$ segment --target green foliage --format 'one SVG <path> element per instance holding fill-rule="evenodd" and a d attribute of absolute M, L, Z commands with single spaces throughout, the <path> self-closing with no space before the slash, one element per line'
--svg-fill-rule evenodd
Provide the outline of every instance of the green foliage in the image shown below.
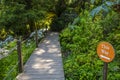
<path fill-rule="evenodd" d="M 36 48 L 35 43 L 35 41 L 30 41 L 28 46 L 27 44 L 26 46 L 26 43 L 22 45 L 23 60 L 24 64 L 25 64 L 28 59 L 29 58 L 31 54 L 34 50 Z"/>
<path fill-rule="evenodd" d="M 0 11 L 1 11 L 0 20 L 1 18 L 0 22 L 0 26 L 4 26 L 6 31 L 10 32 L 8 31 L 11 30 L 16 34 L 18 35 L 19 34 L 25 34 L 26 31 L 24 30 L 27 30 L 25 26 L 25 24 L 27 20 L 25 12 L 25 8 L 24 10 L 25 6 L 24 4 L 20 4 L 17 2 L 9 2 L 9 0 L 6 4 L 4 1 L 3 5 L 4 4 Z M 21 32 L 22 31 L 24 32 Z"/>
<path fill-rule="evenodd" d="M 6 38 L 7 34 L 7 33 L 4 28 L 0 30 L 0 40 L 2 40 Z"/>
<path fill-rule="evenodd" d="M 91 11 L 91 13 L 90 13 L 93 18 L 95 16 L 102 11 L 104 12 L 102 13 L 105 17 L 106 15 L 106 14 L 112 10 L 112 6 L 115 5 L 120 4 L 120 1 L 118 0 L 112 0 L 108 1 L 104 0 L 106 1 L 103 0 L 101 5 L 99 6 L 98 6 Z M 91 0 L 92 3 L 96 2 L 94 1 L 96 0 Z"/>
<path fill-rule="evenodd" d="M 1 60 L 0 61 L 0 67 L 1 65 L 0 72 L 1 72 L 0 75 L 0 80 L 2 80 L 6 77 L 4 76 L 7 76 L 7 72 L 8 74 L 9 70 L 11 70 L 11 69 L 15 64 L 16 66 L 17 60 L 18 62 L 17 57 L 17 52 L 15 50 L 11 55 Z M 13 71 L 15 74 L 17 70 L 15 67 L 15 72 Z M 14 76 L 15 77 L 17 74 L 14 75 Z M 10 74 L 9 73 L 9 75 L 10 75 Z M 11 77 L 12 77 L 12 76 L 11 75 Z"/>
<path fill-rule="evenodd" d="M 0 72 L 1 72 L 0 75 L 0 80 L 4 80 L 2 79 L 6 78 L 6 80 L 11 80 L 15 79 L 18 74 L 18 67 L 17 62 L 18 64 L 18 57 L 17 52 L 15 49 L 10 55 L 0 60 L 0 67 L 1 65 Z M 25 64 L 28 59 L 35 48 L 36 46 L 35 45 L 35 41 L 30 41 L 28 46 L 27 43 L 23 43 L 22 45 L 22 49 L 23 63 Z M 6 46 L 7 49 L 11 49 L 11 47 L 15 46 L 15 43 L 17 42 L 12 42 L 8 44 L 10 46 Z M 11 72 L 9 71 L 12 70 Z"/>
<path fill-rule="evenodd" d="M 113 12 L 108 14 L 107 17 L 102 20 L 101 18 L 97 18 L 99 19 L 93 22 L 92 18 L 89 16 L 89 12 L 85 11 L 84 10 L 84 14 L 80 14 L 80 17 L 76 18 L 73 23 L 74 24 L 69 24 L 68 28 L 64 29 L 60 35 L 60 40 L 63 52 L 64 63 L 64 67 L 66 80 L 102 80 L 103 73 L 102 69 L 103 67 L 103 63 L 98 57 L 96 51 L 97 44 L 101 41 L 107 41 L 111 43 L 114 47 L 116 52 L 116 56 L 113 62 L 109 63 L 108 80 L 118 80 L 119 78 L 120 72 L 119 74 L 120 69 L 119 62 L 120 52 L 119 50 L 120 46 L 117 44 L 120 44 L 119 41 L 120 38 L 119 38 L 120 18 L 118 18 L 120 15 Z"/>
<path fill-rule="evenodd" d="M 68 24 L 69 23 L 73 22 L 74 18 L 76 18 L 77 14 L 73 8 L 69 8 L 65 10 L 60 16 L 61 17 L 55 17 L 52 22 L 51 25 L 51 30 L 54 31 L 60 31 L 64 29 Z"/>
<path fill-rule="evenodd" d="M 43 20 L 46 16 L 46 13 L 49 11 L 53 11 L 55 10 L 55 6 L 58 0 L 51 0 L 53 1 L 48 0 L 42 1 L 44 0 L 40 1 L 42 0 L 2 0 L 0 3 L 0 29 L 1 27 L 4 28 L 7 33 L 8 34 L 9 34 L 9 30 L 13 32 L 14 32 L 14 36 L 24 35 L 25 33 L 25 35 L 28 34 L 27 36 L 36 29 L 35 23 L 41 21 L 42 18 Z M 0 38 L 4 39 L 6 37 L 5 33 L 3 37 Z M 0 34 L 1 35 L 3 35 L 3 33 Z M 29 28 L 28 26 L 29 24 Z"/>

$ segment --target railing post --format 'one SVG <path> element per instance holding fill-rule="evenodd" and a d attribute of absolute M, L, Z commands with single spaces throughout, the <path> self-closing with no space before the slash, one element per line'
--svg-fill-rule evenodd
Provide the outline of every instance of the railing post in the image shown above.
<path fill-rule="evenodd" d="M 17 47 L 18 59 L 18 65 L 19 73 L 23 72 L 23 63 L 21 50 L 21 40 L 19 40 L 21 39 L 17 40 Z"/>
<path fill-rule="evenodd" d="M 38 46 L 38 36 L 37 27 L 35 31 L 35 35 L 36 39 L 35 37 L 36 41 L 36 49 Z"/>

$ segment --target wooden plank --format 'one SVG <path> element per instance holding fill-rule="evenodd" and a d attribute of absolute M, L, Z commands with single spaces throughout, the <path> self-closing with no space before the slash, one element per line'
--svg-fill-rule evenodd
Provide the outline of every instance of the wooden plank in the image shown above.
<path fill-rule="evenodd" d="M 62 60 L 60 48 L 60 45 L 58 39 L 58 33 L 53 33 L 53 32 L 48 35 L 47 36 L 42 43 L 39 44 L 39 46 L 33 53 L 27 62 L 24 67 L 24 72 L 16 77 L 18 78 L 16 79 L 21 80 L 65 80 L 64 75 Z"/>

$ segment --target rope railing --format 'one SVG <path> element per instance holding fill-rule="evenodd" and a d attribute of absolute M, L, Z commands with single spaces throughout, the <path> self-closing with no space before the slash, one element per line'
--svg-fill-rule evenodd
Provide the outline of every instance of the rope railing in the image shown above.
<path fill-rule="evenodd" d="M 0 58 L 0 61 L 2 58 L 4 58 L 10 55 L 13 51 L 17 49 L 17 46 L 15 46 L 14 48 L 11 49 L 11 50 L 9 50 L 9 52 L 7 52 L 8 55 L 3 56 L 2 58 Z M 36 47 L 38 47 L 38 40 L 39 38 L 36 38 L 36 37 L 38 37 L 38 35 L 33 37 L 33 39 L 35 39 L 35 42 L 36 42 Z M 21 42 L 21 44 L 23 44 L 29 40 L 32 39 L 32 38 L 29 37 Z M 43 34 L 45 36 L 45 34 L 44 33 L 46 33 L 47 29 L 42 29 Z M 46 31 L 45 30 L 46 30 Z M 36 39 L 35 38 L 36 38 Z"/>
<path fill-rule="evenodd" d="M 19 73 L 23 72 L 23 64 L 25 62 L 28 60 L 25 60 L 25 59 L 28 59 L 31 53 L 30 51 L 31 49 L 29 48 L 33 48 L 38 47 L 38 34 L 36 31 L 36 34 L 34 35 L 37 35 L 37 36 L 34 36 L 35 37 L 31 38 L 31 41 L 30 45 L 33 44 L 31 45 L 33 46 L 29 46 L 29 45 L 27 46 L 26 44 L 28 40 L 29 42 L 30 38 L 25 39 L 27 40 L 21 41 L 21 37 L 18 41 L 17 39 L 17 45 L 11 49 L 8 53 L 9 54 L 5 56 L 1 59 L 3 59 L 11 55 L 12 53 L 13 55 L 13 51 L 18 51 L 14 53 L 17 54 L 18 54 L 18 61 L 11 65 L 15 65 L 11 67 L 13 68 L 9 68 L 9 71 L 4 75 L 6 75 L 3 79 L 3 80 L 7 80 L 9 78 L 10 80 L 12 73 L 14 73 L 15 70 L 17 73 L 16 75 Z M 22 49 L 24 48 L 26 48 L 23 52 Z M 32 41 L 33 40 L 35 39 L 35 41 Z M 26 58 L 24 59 L 23 59 L 21 58 Z M 25 61 L 23 63 L 23 60 Z"/>

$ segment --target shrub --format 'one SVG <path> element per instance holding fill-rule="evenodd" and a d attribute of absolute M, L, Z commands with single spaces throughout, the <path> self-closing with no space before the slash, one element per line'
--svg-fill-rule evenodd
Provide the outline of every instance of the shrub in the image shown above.
<path fill-rule="evenodd" d="M 117 44 L 120 44 L 119 42 L 120 38 L 119 37 L 119 33 L 120 23 L 116 23 L 119 22 L 120 22 L 120 18 L 115 18 L 120 16 L 119 15 L 115 13 L 110 13 L 104 20 L 100 19 L 96 21 L 93 22 L 91 18 L 89 16 L 87 11 L 85 11 L 84 15 L 80 15 L 80 19 L 76 21 L 76 24 L 70 24 L 69 27 L 62 31 L 62 32 L 60 35 L 60 39 L 61 45 L 63 52 L 64 67 L 66 80 L 102 80 L 103 73 L 102 69 L 103 67 L 103 63 L 98 57 L 96 51 L 97 44 L 101 41 L 107 41 L 111 43 L 114 47 L 116 52 L 116 56 L 113 62 L 109 63 L 108 74 L 108 80 L 118 80 L 120 73 L 119 75 L 120 68 L 119 64 L 120 50 L 119 51 L 120 46 Z M 105 34 L 103 33 L 107 30 L 109 31 L 109 32 Z M 114 23 L 111 23 L 115 21 L 115 25 Z M 111 29 L 108 30 L 108 27 L 109 28 Z M 115 16 L 117 16 L 116 17 L 112 17 Z"/>

